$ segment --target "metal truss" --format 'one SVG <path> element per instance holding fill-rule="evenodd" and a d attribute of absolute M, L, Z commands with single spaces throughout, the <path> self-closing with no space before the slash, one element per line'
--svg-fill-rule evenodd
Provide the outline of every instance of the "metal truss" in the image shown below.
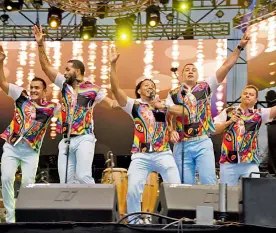
<path fill-rule="evenodd" d="M 188 23 L 180 24 L 161 24 L 154 28 L 151 28 L 144 24 L 134 25 L 132 33 L 133 40 L 143 40 L 147 39 L 158 40 L 165 39 L 169 40 L 174 39 L 192 39 L 195 37 L 228 36 L 230 33 L 230 23 L 226 22 L 213 22 L 208 23 L 202 23 L 186 24 Z M 3 34 L 1 36 L 0 40 L 33 40 L 32 29 L 31 31 L 32 25 L 0 25 L 0 30 Z M 65 26 L 63 25 L 55 30 L 50 28 L 49 26 L 44 26 L 44 30 L 46 34 L 46 39 L 51 40 L 80 40 L 79 25 L 69 25 Z M 94 40 L 115 40 L 116 32 L 116 25 L 97 25 L 97 34 Z"/>
<path fill-rule="evenodd" d="M 246 28 L 251 25 L 261 22 L 261 21 L 273 16 L 276 16 L 276 0 L 271 0 L 268 4 L 264 5 L 260 5 L 259 7 L 255 8 L 254 9 L 254 10 L 245 14 L 238 16 L 235 17 L 236 22 L 234 26 L 234 28 L 240 29 L 242 28 Z"/>

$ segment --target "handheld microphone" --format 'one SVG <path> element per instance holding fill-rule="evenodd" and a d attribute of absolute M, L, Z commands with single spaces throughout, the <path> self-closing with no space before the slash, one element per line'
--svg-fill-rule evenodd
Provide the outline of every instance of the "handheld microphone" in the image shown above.
<path fill-rule="evenodd" d="M 151 100 L 154 100 L 155 98 L 154 92 L 151 90 L 149 92 L 149 96 Z"/>
<path fill-rule="evenodd" d="M 170 70 L 175 73 L 177 70 L 178 72 L 178 68 L 176 67 L 172 67 Z"/>

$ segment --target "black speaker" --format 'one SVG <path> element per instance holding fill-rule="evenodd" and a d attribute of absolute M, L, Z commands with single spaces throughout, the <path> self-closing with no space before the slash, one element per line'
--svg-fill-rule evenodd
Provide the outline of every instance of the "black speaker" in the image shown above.
<path fill-rule="evenodd" d="M 219 185 L 197 185 L 175 184 L 170 184 L 162 183 L 160 187 L 159 194 L 159 198 L 156 205 L 156 212 L 169 217 L 178 218 L 186 217 L 189 218 L 195 218 L 197 206 L 210 206 L 214 208 L 215 216 L 219 215 Z M 240 208 L 239 203 L 241 195 L 240 194 L 240 188 L 237 186 L 233 187 L 227 187 L 227 219 L 236 220 L 240 219 Z"/>
<path fill-rule="evenodd" d="M 242 178 L 242 208 L 243 220 L 245 224 L 263 226 L 276 227 L 276 203 L 275 199 L 276 187 L 276 178 Z"/>
<path fill-rule="evenodd" d="M 91 185 L 81 184 L 33 184 L 26 187 L 21 187 L 17 200 L 15 213 L 17 222 L 56 222 L 63 221 L 86 222 L 113 222 L 118 220 L 116 187 L 112 184 L 95 184 Z"/>

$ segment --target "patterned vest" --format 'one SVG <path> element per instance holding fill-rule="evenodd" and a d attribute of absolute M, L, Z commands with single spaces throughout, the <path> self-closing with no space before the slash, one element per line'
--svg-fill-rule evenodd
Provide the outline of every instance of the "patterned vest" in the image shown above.
<path fill-rule="evenodd" d="M 135 102 L 132 109 L 132 115 L 134 123 L 134 139 L 132 147 L 132 153 L 143 152 L 156 152 L 167 151 L 170 149 L 169 144 L 169 137 L 167 127 L 166 112 L 158 110 L 153 108 L 147 104 L 136 101 Z"/>
<path fill-rule="evenodd" d="M 181 141 L 186 140 L 190 138 L 198 136 L 207 135 L 215 131 L 215 129 L 211 113 L 210 99 L 211 95 L 211 90 L 207 82 L 201 82 L 196 84 L 189 93 L 185 87 L 184 91 L 181 87 L 179 87 L 171 91 L 170 90 L 170 95 L 175 105 L 181 105 L 184 103 L 188 111 L 189 116 L 182 118 L 184 117 L 176 117 L 176 130 L 178 133 Z M 184 136 L 183 133 L 183 122 L 184 124 Z"/>
<path fill-rule="evenodd" d="M 87 81 L 79 85 L 77 98 L 74 98 L 74 95 L 70 89 L 69 85 L 66 83 L 63 84 L 62 95 L 62 101 L 63 99 L 61 110 L 61 114 L 58 120 L 57 127 L 57 131 L 60 133 L 68 133 L 68 126 L 72 120 L 71 134 L 78 135 L 93 134 L 94 127 L 93 118 L 93 110 L 92 106 L 100 89 L 101 88 Z"/>
<path fill-rule="evenodd" d="M 30 100 L 28 96 L 26 91 L 24 90 L 21 94 L 19 98 L 15 102 L 15 109 L 13 119 L 10 124 L 6 129 L 0 136 L 9 143 L 13 145 L 21 137 L 23 137 L 35 151 L 39 153 L 42 143 L 44 137 L 51 118 L 53 116 L 55 108 L 56 108 L 56 104 L 52 102 L 44 102 L 40 104 Z"/>
<path fill-rule="evenodd" d="M 258 155 L 257 134 L 262 122 L 261 109 L 256 109 L 252 110 L 246 114 L 241 114 L 241 111 L 237 108 L 231 107 L 226 110 L 227 116 L 227 121 L 234 115 L 241 115 L 240 119 L 234 124 L 232 124 L 226 128 L 223 134 L 222 150 L 221 153 L 220 163 L 259 163 Z"/>

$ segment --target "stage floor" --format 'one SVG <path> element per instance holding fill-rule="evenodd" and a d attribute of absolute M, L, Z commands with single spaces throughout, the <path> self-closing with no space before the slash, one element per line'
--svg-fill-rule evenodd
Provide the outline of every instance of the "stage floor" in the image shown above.
<path fill-rule="evenodd" d="M 235 224 L 207 226 L 185 224 L 182 229 L 178 229 L 177 226 L 173 226 L 166 229 L 161 229 L 167 225 L 127 225 L 111 223 L 89 223 L 63 222 L 61 223 L 22 223 L 8 224 L 4 223 L 0 224 L 0 232 L 3 233 L 9 232 L 7 233 L 44 233 L 48 232 L 55 233 L 86 233 L 90 232 L 97 233 L 110 233 L 108 232 L 117 233 L 121 233 L 152 232 L 156 233 L 167 232 L 209 232 L 240 233 L 254 230 L 258 232 L 275 232 L 275 228 L 270 228 L 254 226 L 248 226 L 240 224 Z"/>

